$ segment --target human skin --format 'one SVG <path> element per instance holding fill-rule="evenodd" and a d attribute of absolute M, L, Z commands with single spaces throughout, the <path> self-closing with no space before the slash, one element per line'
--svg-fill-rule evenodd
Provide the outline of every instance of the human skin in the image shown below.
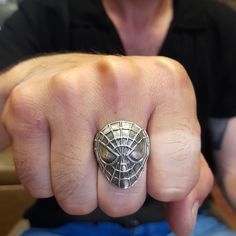
<path fill-rule="evenodd" d="M 122 42 L 124 48 L 127 55 L 137 55 L 150 56 L 157 55 L 161 48 L 167 34 L 169 27 L 174 15 L 173 8 L 173 4 L 172 0 L 149 0 L 145 1 L 141 0 L 123 0 L 119 1 L 113 0 L 102 0 L 104 8 L 107 14 L 114 25 L 117 31 Z"/>
<path fill-rule="evenodd" d="M 17 174 L 21 182 L 27 191 L 36 198 L 55 197 L 62 208 L 69 214 L 81 215 L 89 213 L 98 206 L 107 214 L 114 217 L 129 215 L 138 210 L 142 205 L 148 193 L 155 199 L 165 202 L 167 218 L 172 228 L 177 235 L 182 236 L 189 235 L 194 225 L 198 207 L 210 191 L 212 184 L 212 175 L 200 151 L 200 130 L 196 114 L 196 107 L 194 91 L 189 78 L 183 67 L 175 61 L 162 57 L 126 57 L 76 54 L 64 54 L 35 58 L 21 63 L 1 75 L 0 82 L 0 111 L 2 115 L 1 131 L 5 128 L 7 132 L 0 132 L 1 140 L 6 139 L 5 146 L 11 144 L 6 140 L 11 140 Z M 93 150 L 93 142 L 95 134 L 108 123 L 117 120 L 128 120 L 136 123 L 147 131 L 150 137 L 151 151 L 147 166 L 137 183 L 128 189 L 120 189 L 110 184 L 103 175 L 97 165 Z M 8 133 L 11 138 L 6 138 Z"/>
<path fill-rule="evenodd" d="M 107 14 L 114 25 L 122 41 L 126 54 L 131 55 L 157 55 L 161 48 L 165 39 L 172 20 L 174 16 L 173 1 L 171 0 L 118 0 L 120 1 L 112 0 L 102 0 L 105 9 Z M 234 186 L 236 182 L 236 176 L 235 172 L 236 162 L 236 136 L 235 138 L 236 130 L 236 117 L 229 117 L 224 119 L 220 118 L 216 118 L 220 124 L 226 119 L 227 123 L 225 130 L 222 131 L 219 146 L 214 152 L 216 168 L 216 173 L 217 181 L 221 186 L 226 198 L 233 208 L 236 209 L 236 189 Z M 218 132 L 219 128 L 218 125 L 211 125 L 212 128 L 211 133 L 213 140 L 218 139 Z M 178 228 L 178 221 L 175 220 L 176 216 L 173 211 L 168 210 L 170 218 L 174 224 L 174 228 Z M 182 202 L 179 205 L 179 211 L 175 210 L 177 217 L 182 208 Z M 209 123 L 211 123 L 211 119 L 209 119 Z"/>

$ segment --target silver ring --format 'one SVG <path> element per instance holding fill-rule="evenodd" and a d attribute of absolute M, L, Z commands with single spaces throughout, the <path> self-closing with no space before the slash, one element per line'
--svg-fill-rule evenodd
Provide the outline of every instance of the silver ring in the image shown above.
<path fill-rule="evenodd" d="M 147 132 L 136 124 L 132 122 L 126 121 L 115 121 L 107 125 L 101 130 L 96 134 L 94 142 L 94 149 L 97 160 L 101 169 L 108 181 L 119 188 L 126 189 L 135 184 L 140 176 L 143 170 L 149 156 L 150 150 L 150 143 L 149 138 Z"/>

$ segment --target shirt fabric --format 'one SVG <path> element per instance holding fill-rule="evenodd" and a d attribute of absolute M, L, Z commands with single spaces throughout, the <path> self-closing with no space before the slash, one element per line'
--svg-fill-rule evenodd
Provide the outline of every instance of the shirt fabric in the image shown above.
<path fill-rule="evenodd" d="M 174 16 L 159 55 L 172 58 L 180 62 L 186 69 L 192 81 L 196 94 L 198 116 L 202 130 L 202 150 L 210 166 L 214 169 L 214 164 L 212 156 L 212 150 L 208 124 L 209 117 L 222 118 L 229 118 L 236 115 L 236 44 L 236 13 L 227 7 L 213 1 L 201 0 L 174 0 Z M 115 54 L 126 55 L 120 38 L 113 24 L 107 15 L 100 0 L 23 0 L 17 12 L 5 23 L 0 33 L 0 69 L 3 70 L 25 59 L 44 54 L 68 52 Z M 127 217 L 115 218 L 108 217 L 98 209 L 86 216 L 70 216 L 63 212 L 53 198 L 39 200 L 25 215 L 34 227 L 54 227 L 70 222 L 93 221 L 91 222 L 106 221 L 118 222 L 124 225 L 130 226 L 152 221 L 163 219 L 162 214 L 163 210 L 160 203 L 148 197 L 143 207 L 136 213 Z"/>
<path fill-rule="evenodd" d="M 77 236 L 81 235 L 92 236 L 105 236 L 109 235 L 116 236 L 177 236 L 171 232 L 170 228 L 166 221 L 161 221 L 156 223 L 150 223 L 139 225 L 135 227 L 122 227 L 121 225 L 107 222 L 102 222 L 98 224 L 88 223 L 69 223 L 57 228 L 48 229 L 36 228 L 31 228 L 19 236 Z M 208 216 L 204 214 L 199 214 L 196 220 L 195 228 L 191 234 L 191 236 L 236 236 L 236 232 L 231 230 L 225 226 L 222 222 L 213 217 Z"/>

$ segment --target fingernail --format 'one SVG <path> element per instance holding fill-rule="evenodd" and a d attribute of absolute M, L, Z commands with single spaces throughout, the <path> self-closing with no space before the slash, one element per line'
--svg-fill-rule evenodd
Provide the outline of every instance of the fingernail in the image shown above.
<path fill-rule="evenodd" d="M 198 212 L 199 206 L 199 202 L 195 202 L 193 205 L 192 210 L 192 214 L 195 219 Z"/>
<path fill-rule="evenodd" d="M 200 205 L 199 202 L 195 202 L 193 205 L 192 210 L 192 215 L 193 225 L 195 225 L 196 220 L 198 212 L 199 206 Z"/>

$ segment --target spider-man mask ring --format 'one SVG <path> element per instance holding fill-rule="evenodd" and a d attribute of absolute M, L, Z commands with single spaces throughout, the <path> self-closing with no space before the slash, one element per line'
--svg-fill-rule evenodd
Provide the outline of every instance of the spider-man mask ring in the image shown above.
<path fill-rule="evenodd" d="M 149 138 L 147 132 L 136 124 L 132 122 L 126 121 L 116 121 L 107 125 L 100 131 L 96 135 L 94 143 L 94 148 L 97 160 L 102 171 L 109 182 L 122 189 L 126 189 L 135 184 L 137 181 L 144 168 L 150 153 L 150 143 Z"/>

